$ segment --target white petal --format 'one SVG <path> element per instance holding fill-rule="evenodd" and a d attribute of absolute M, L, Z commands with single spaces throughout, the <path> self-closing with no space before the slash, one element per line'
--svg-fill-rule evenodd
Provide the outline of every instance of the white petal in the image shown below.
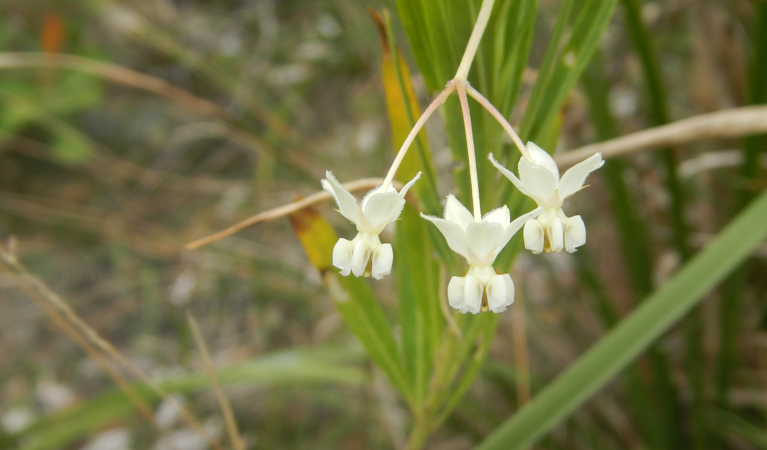
<path fill-rule="evenodd" d="M 533 197 L 532 195 L 525 187 L 515 174 L 506 168 L 496 161 L 492 153 L 488 156 L 493 165 L 517 187 L 517 189 L 525 195 Z"/>
<path fill-rule="evenodd" d="M 514 284 L 510 275 L 508 274 L 494 276 L 490 281 L 486 289 L 489 309 L 496 314 L 504 311 L 514 302 L 515 291 Z"/>
<path fill-rule="evenodd" d="M 332 264 L 340 270 L 340 274 L 344 276 L 348 276 L 351 270 L 352 260 L 352 255 L 353 247 L 350 241 L 341 237 L 334 247 L 332 257 Z"/>
<path fill-rule="evenodd" d="M 468 311 L 465 300 L 465 277 L 452 277 L 448 285 L 448 301 L 450 306 L 458 310 L 462 313 L 467 313 Z"/>
<path fill-rule="evenodd" d="M 510 213 L 508 207 L 505 205 L 489 212 L 482 217 L 482 221 L 487 222 L 496 223 L 505 228 L 510 222 Z"/>
<path fill-rule="evenodd" d="M 553 252 L 561 252 L 564 246 L 564 234 L 563 225 L 561 219 L 557 217 L 552 220 L 549 224 L 546 231 L 549 240 L 550 250 Z"/>
<path fill-rule="evenodd" d="M 384 192 L 382 184 L 376 187 L 367 192 L 360 202 L 360 207 L 364 212 L 365 206 L 370 198 L 378 194 L 388 192 L 392 192 L 396 193 L 397 192 L 394 186 L 390 184 L 388 188 Z"/>
<path fill-rule="evenodd" d="M 530 141 L 526 144 L 526 149 L 536 165 L 540 165 L 547 169 L 553 176 L 557 180 L 559 180 L 559 172 L 558 167 L 551 155 L 534 143 Z"/>
<path fill-rule="evenodd" d="M 530 219 L 525 222 L 523 234 L 524 238 L 525 248 L 536 254 L 543 252 L 544 240 L 544 231 L 541 225 L 537 220 Z"/>
<path fill-rule="evenodd" d="M 365 231 L 372 234 L 378 234 L 385 226 L 398 218 L 404 208 L 405 200 L 395 191 L 392 192 L 378 193 L 370 197 L 363 208 L 363 221 L 360 231 Z"/>
<path fill-rule="evenodd" d="M 582 188 L 588 175 L 593 171 L 602 166 L 604 162 L 600 153 L 597 153 L 567 170 L 560 180 L 558 189 L 560 200 L 563 200 L 578 191 Z"/>
<path fill-rule="evenodd" d="M 433 223 L 440 231 L 444 236 L 449 247 L 455 252 L 467 258 L 466 238 L 466 234 L 463 228 L 456 223 L 433 216 L 424 215 L 422 212 L 421 217 Z"/>
<path fill-rule="evenodd" d="M 477 266 L 490 266 L 494 261 L 496 256 L 505 245 L 504 238 L 504 228 L 496 223 L 482 222 L 473 222 L 467 227 L 466 234 L 466 245 L 468 253 L 467 260 L 470 265 Z"/>
<path fill-rule="evenodd" d="M 532 197 L 540 206 L 551 206 L 555 199 L 558 180 L 552 172 L 542 165 L 534 164 L 527 160 L 527 158 L 521 158 L 519 164 L 520 179 L 528 195 Z"/>
<path fill-rule="evenodd" d="M 584 245 L 586 242 L 586 232 L 585 225 L 580 215 L 579 215 L 568 218 L 565 229 L 565 246 L 567 251 L 571 253 L 575 252 L 578 247 Z"/>
<path fill-rule="evenodd" d="M 393 252 L 391 244 L 386 243 L 380 245 L 373 254 L 372 259 L 372 275 L 375 279 L 380 280 L 386 275 L 390 275 L 393 261 Z"/>
<path fill-rule="evenodd" d="M 356 224 L 360 224 L 361 212 L 359 206 L 357 205 L 356 200 L 352 194 L 344 188 L 330 171 L 326 171 L 326 179 L 321 180 L 322 187 L 334 197 L 339 208 L 340 213 L 349 220 Z"/>
<path fill-rule="evenodd" d="M 513 221 L 505 228 L 504 232 L 505 234 L 504 239 L 507 243 L 513 236 L 528 220 L 533 219 L 537 217 L 543 212 L 542 208 L 538 207 L 536 209 L 517 218 Z"/>
<path fill-rule="evenodd" d="M 399 193 L 400 197 L 404 198 L 409 189 L 411 188 L 418 179 L 420 179 L 422 172 L 419 171 L 414 178 L 405 185 L 403 187 Z"/>
<path fill-rule="evenodd" d="M 359 240 L 355 243 L 352 255 L 351 268 L 353 274 L 358 277 L 362 276 L 364 273 L 370 258 L 370 251 L 366 243 L 361 240 Z"/>
<path fill-rule="evenodd" d="M 453 195 L 449 194 L 447 197 L 444 214 L 444 219 L 455 223 L 457 223 L 464 231 L 469 224 L 474 222 L 472 213 Z"/>
<path fill-rule="evenodd" d="M 465 276 L 464 295 L 464 306 L 467 311 L 476 314 L 480 312 L 482 300 L 484 292 L 484 287 L 474 276 Z"/>

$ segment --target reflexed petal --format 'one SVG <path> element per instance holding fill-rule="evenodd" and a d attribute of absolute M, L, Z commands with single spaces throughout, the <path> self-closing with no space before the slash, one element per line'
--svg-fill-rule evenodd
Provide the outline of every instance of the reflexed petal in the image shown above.
<path fill-rule="evenodd" d="M 533 219 L 537 217 L 543 212 L 543 208 L 539 207 L 536 209 L 517 218 L 513 221 L 505 228 L 504 233 L 504 242 L 508 242 L 513 236 L 528 220 Z"/>
<path fill-rule="evenodd" d="M 364 214 L 362 228 L 369 233 L 376 234 L 380 233 L 383 227 L 397 219 L 401 213 L 404 207 L 405 201 L 396 191 L 381 193 L 370 196 L 363 209 Z"/>
<path fill-rule="evenodd" d="M 352 255 L 353 247 L 350 241 L 341 237 L 334 247 L 332 257 L 332 264 L 340 270 L 340 274 L 344 276 L 348 276 L 351 270 L 352 260 Z"/>
<path fill-rule="evenodd" d="M 386 243 L 380 245 L 373 254 L 372 258 L 372 275 L 375 279 L 380 280 L 386 275 L 390 275 L 393 261 L 393 252 L 391 244 Z"/>
<path fill-rule="evenodd" d="M 366 193 L 362 199 L 360 203 L 360 209 L 364 212 L 366 205 L 370 198 L 376 195 L 387 192 L 392 192 L 396 193 L 396 188 L 391 184 L 385 192 L 382 188 L 382 185 L 379 185 Z"/>
<path fill-rule="evenodd" d="M 464 306 L 467 311 L 476 314 L 480 312 L 482 300 L 484 292 L 484 287 L 474 276 L 465 276 L 464 295 Z"/>
<path fill-rule="evenodd" d="M 541 206 L 550 206 L 555 201 L 555 197 L 558 180 L 545 166 L 533 164 L 525 158 L 521 158 L 519 164 L 520 180 L 530 196 Z"/>
<path fill-rule="evenodd" d="M 505 205 L 489 212 L 482 217 L 482 221 L 487 222 L 496 223 L 505 228 L 510 222 L 510 213 L 508 207 Z"/>
<path fill-rule="evenodd" d="M 458 310 L 462 313 L 467 313 L 468 311 L 465 301 L 465 277 L 452 277 L 448 285 L 448 301 L 450 306 Z"/>
<path fill-rule="evenodd" d="M 488 156 L 493 165 L 506 177 L 514 184 L 517 189 L 525 195 L 532 197 L 532 195 L 525 187 L 521 181 L 517 178 L 515 174 L 506 168 L 496 161 L 492 153 Z"/>
<path fill-rule="evenodd" d="M 355 243 L 352 255 L 351 268 L 353 274 L 358 277 L 362 276 L 364 273 L 370 258 L 370 251 L 366 243 L 360 240 Z"/>
<path fill-rule="evenodd" d="M 444 214 L 444 219 L 458 224 L 464 231 L 468 225 L 474 221 L 472 213 L 453 195 L 449 194 L 447 197 Z"/>
<path fill-rule="evenodd" d="M 558 182 L 559 179 L 559 172 L 558 167 L 551 155 L 534 143 L 530 141 L 526 145 L 526 149 L 533 160 L 535 164 L 542 166 L 548 170 Z"/>
<path fill-rule="evenodd" d="M 507 274 L 493 276 L 486 289 L 489 309 L 495 313 L 499 313 L 505 311 L 509 305 L 513 304 L 515 293 L 514 284 L 510 275 Z"/>
<path fill-rule="evenodd" d="M 482 222 L 473 222 L 467 227 L 466 234 L 467 260 L 470 265 L 477 266 L 484 266 L 491 265 L 500 250 L 505 246 L 506 242 L 503 242 L 504 234 L 504 228 L 496 223 Z"/>
<path fill-rule="evenodd" d="M 524 238 L 525 248 L 536 254 L 543 252 L 544 240 L 544 231 L 540 223 L 537 220 L 531 219 L 526 221 L 523 234 Z"/>
<path fill-rule="evenodd" d="M 323 188 L 334 197 L 339 208 L 340 213 L 349 220 L 356 224 L 359 224 L 361 213 L 360 209 L 356 202 L 356 200 L 352 194 L 344 188 L 330 171 L 326 171 L 326 179 L 322 179 L 321 182 Z"/>
<path fill-rule="evenodd" d="M 422 212 L 421 217 L 433 223 L 440 231 L 444 236 L 449 247 L 455 252 L 467 258 L 466 234 L 463 228 L 456 223 L 433 216 L 424 215 Z"/>
<path fill-rule="evenodd" d="M 586 232 L 585 225 L 580 215 L 576 215 L 568 219 L 565 229 L 565 246 L 567 251 L 571 253 L 575 252 L 578 247 L 584 245 L 586 242 Z"/>
<path fill-rule="evenodd" d="M 605 164 L 600 152 L 595 154 L 567 170 L 560 180 L 559 187 L 559 195 L 561 201 L 578 191 L 582 188 L 588 175 L 593 171 Z"/>
<path fill-rule="evenodd" d="M 549 241 L 550 249 L 553 252 L 561 252 L 564 246 L 564 234 L 563 225 L 561 219 L 557 217 L 550 222 L 546 230 Z"/>
<path fill-rule="evenodd" d="M 418 179 L 420 179 L 422 172 L 419 171 L 413 179 L 403 186 L 403 187 L 399 193 L 400 197 L 404 198 L 409 189 L 411 188 Z"/>

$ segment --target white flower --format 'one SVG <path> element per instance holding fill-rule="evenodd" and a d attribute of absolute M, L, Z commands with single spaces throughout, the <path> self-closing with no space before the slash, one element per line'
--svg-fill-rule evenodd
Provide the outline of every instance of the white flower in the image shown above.
<path fill-rule="evenodd" d="M 321 179 L 322 187 L 334 197 L 338 205 L 340 213 L 356 225 L 358 233 L 352 241 L 342 238 L 338 241 L 333 250 L 332 263 L 345 277 L 351 272 L 356 276 L 372 276 L 379 280 L 391 272 L 393 253 L 391 245 L 381 243 L 379 235 L 386 226 L 398 218 L 405 204 L 404 198 L 408 190 L 420 176 L 420 172 L 398 192 L 391 184 L 384 192 L 382 185 L 367 193 L 359 206 L 353 195 L 343 187 L 330 171 L 326 171 L 326 179 Z"/>
<path fill-rule="evenodd" d="M 518 167 L 520 176 L 518 178 L 510 171 L 501 165 L 490 155 L 491 162 L 524 194 L 533 198 L 544 211 L 541 215 L 526 222 L 524 228 L 524 237 L 525 247 L 534 253 L 549 252 L 559 252 L 564 249 L 572 253 L 580 246 L 586 243 L 586 231 L 584 223 L 580 216 L 567 217 L 562 210 L 563 201 L 583 188 L 587 176 L 604 164 L 601 153 L 597 153 L 571 168 L 560 178 L 559 171 L 554 160 L 549 154 L 532 142 L 527 142 L 526 149 L 533 161 L 525 157 L 520 159 Z"/>
<path fill-rule="evenodd" d="M 540 208 L 533 211 L 511 222 L 509 210 L 505 205 L 486 214 L 481 221 L 475 221 L 471 213 L 452 195 L 448 195 L 443 219 L 437 217 L 421 214 L 422 217 L 434 223 L 445 237 L 448 245 L 452 250 L 466 258 L 470 266 L 466 277 L 452 277 L 448 287 L 448 303 L 462 313 L 476 313 L 489 310 L 498 313 L 503 312 L 514 301 L 514 284 L 509 274 L 497 275 L 492 265 L 496 257 L 526 220 L 540 213 Z"/>

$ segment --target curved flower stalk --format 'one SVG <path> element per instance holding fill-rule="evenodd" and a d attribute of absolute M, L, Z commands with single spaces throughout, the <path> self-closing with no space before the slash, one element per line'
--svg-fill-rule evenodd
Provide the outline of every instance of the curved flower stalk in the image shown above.
<path fill-rule="evenodd" d="M 358 234 L 350 241 L 341 237 L 333 249 L 332 264 L 340 270 L 341 275 L 346 276 L 352 273 L 356 276 L 371 276 L 379 280 L 391 272 L 393 257 L 392 244 L 382 244 L 379 235 L 384 228 L 399 217 L 405 204 L 405 194 L 420 177 L 420 172 L 398 192 L 390 183 L 386 189 L 383 185 L 369 191 L 359 204 L 351 193 L 343 187 L 331 172 L 327 170 L 326 178 L 321 180 L 322 187 L 334 197 L 339 208 L 339 212 L 356 226 Z"/>
<path fill-rule="evenodd" d="M 586 243 L 586 231 L 584 223 L 580 215 L 569 217 L 564 214 L 562 206 L 565 199 L 582 189 L 588 175 L 604 164 L 601 153 L 597 153 L 571 168 L 560 177 L 556 163 L 550 155 L 534 143 L 528 142 L 526 146 L 528 157 L 521 158 L 518 165 L 519 177 L 498 163 L 491 154 L 489 158 L 498 170 L 505 176 L 524 194 L 534 199 L 543 211 L 537 218 L 527 220 L 524 226 L 524 237 L 525 247 L 534 253 L 567 251 L 571 253 Z"/>
<path fill-rule="evenodd" d="M 448 287 L 448 300 L 450 305 L 463 313 L 469 312 L 476 314 L 481 311 L 503 312 L 514 300 L 514 284 L 509 274 L 498 275 L 492 266 L 497 256 L 513 236 L 527 220 L 541 213 L 541 207 L 510 222 L 509 208 L 505 205 L 488 212 L 479 221 L 475 220 L 471 212 L 451 194 L 447 198 L 443 219 L 438 217 L 421 214 L 423 218 L 433 223 L 445 237 L 449 247 L 466 259 L 470 266 L 466 277 L 452 277 Z"/>

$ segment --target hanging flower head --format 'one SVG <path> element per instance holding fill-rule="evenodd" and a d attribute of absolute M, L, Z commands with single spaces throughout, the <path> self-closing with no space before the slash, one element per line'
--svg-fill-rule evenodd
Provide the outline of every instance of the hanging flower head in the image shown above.
<path fill-rule="evenodd" d="M 433 216 L 421 214 L 423 218 L 433 223 L 445 237 L 450 248 L 465 258 L 470 266 L 466 277 L 452 277 L 448 287 L 448 300 L 450 305 L 463 313 L 476 313 L 489 310 L 496 313 L 504 312 L 514 299 L 514 284 L 509 274 L 497 275 L 492 266 L 497 256 L 526 220 L 540 213 L 540 208 L 511 222 L 509 210 L 505 205 L 486 214 L 479 221 L 475 221 L 472 213 L 451 194 L 447 198 L 443 219 Z"/>
<path fill-rule="evenodd" d="M 534 143 L 528 142 L 526 148 L 529 158 L 521 157 L 518 165 L 519 177 L 498 163 L 491 154 L 490 160 L 522 193 L 534 199 L 544 212 L 535 219 L 527 220 L 524 226 L 524 235 L 525 247 L 534 253 L 549 252 L 559 252 L 564 249 L 571 253 L 586 242 L 586 231 L 584 223 L 580 215 L 567 217 L 561 209 L 565 199 L 582 189 L 588 175 L 603 165 L 602 153 L 597 153 L 566 171 L 561 178 L 556 163 L 550 155 Z"/>
<path fill-rule="evenodd" d="M 391 184 L 385 190 L 382 185 L 367 192 L 360 205 L 349 191 L 344 188 L 331 172 L 327 170 L 325 179 L 321 180 L 322 187 L 334 197 L 342 215 L 356 225 L 358 233 L 352 241 L 340 237 L 333 250 L 332 264 L 340 270 L 341 275 L 346 276 L 351 272 L 356 276 L 372 276 L 376 279 L 381 279 L 392 271 L 393 253 L 391 244 L 382 244 L 379 235 L 384 228 L 399 217 L 405 204 L 404 197 L 410 188 L 420 176 L 420 172 L 398 192 Z"/>

